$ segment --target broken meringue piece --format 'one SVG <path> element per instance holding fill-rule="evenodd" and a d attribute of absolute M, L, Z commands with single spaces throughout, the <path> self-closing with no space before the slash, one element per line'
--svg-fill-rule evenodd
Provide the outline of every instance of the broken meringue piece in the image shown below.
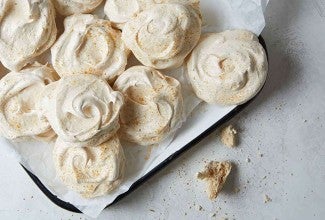
<path fill-rule="evenodd" d="M 232 166 L 230 162 L 222 162 L 213 161 L 209 162 L 204 171 L 198 173 L 197 176 L 198 179 L 206 181 L 208 185 L 207 189 L 208 197 L 211 199 L 216 199 L 219 193 L 222 189 L 231 170 Z"/>

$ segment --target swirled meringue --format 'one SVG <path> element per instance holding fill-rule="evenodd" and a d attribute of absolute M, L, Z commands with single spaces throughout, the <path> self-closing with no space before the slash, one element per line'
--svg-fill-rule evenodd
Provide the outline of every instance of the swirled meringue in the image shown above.
<path fill-rule="evenodd" d="M 267 74 L 268 65 L 265 51 L 254 34 L 245 30 L 232 30 L 220 33 L 208 34 L 202 37 L 199 44 L 193 51 L 187 63 L 188 75 L 190 81 L 195 92 L 198 97 L 209 103 L 224 105 L 236 105 L 244 103 L 256 95 L 264 84 Z"/>
<path fill-rule="evenodd" d="M 144 10 L 148 9 L 154 5 L 154 4 L 169 3 L 180 3 L 197 7 L 199 7 L 199 0 L 131 0 L 127 1 L 123 0 L 107 0 L 104 9 L 104 11 L 107 16 L 111 22 L 115 25 L 120 28 L 123 28 L 124 24 L 134 17 L 139 13 Z"/>
<path fill-rule="evenodd" d="M 52 62 L 55 69 L 61 77 L 67 75 L 78 74 L 82 73 L 102 76 L 112 82 L 124 71 L 127 64 L 127 60 L 129 53 L 121 38 L 121 32 L 112 28 L 109 21 L 99 19 L 92 15 L 89 14 L 85 15 L 74 15 L 66 18 L 64 22 L 65 26 L 65 31 L 51 49 L 52 57 Z"/>
<path fill-rule="evenodd" d="M 123 103 L 123 97 L 121 93 L 113 91 L 106 81 L 94 75 L 79 74 L 81 75 L 75 75 L 65 76 L 58 81 L 48 86 L 44 92 L 41 102 L 41 108 L 44 114 L 50 123 L 53 129 L 62 141 L 68 142 L 69 146 L 81 147 L 88 146 L 96 146 L 104 142 L 114 135 L 119 128 L 118 116 Z"/>
<path fill-rule="evenodd" d="M 185 57 L 190 53 L 197 43 L 200 37 L 201 31 L 201 17 L 194 8 L 179 4 L 156 4 L 149 9 L 140 13 L 134 18 L 125 24 L 122 34 L 122 38 L 128 47 L 134 54 L 139 61 L 144 65 L 159 69 L 175 68 L 180 66 L 184 61 Z"/>
<path fill-rule="evenodd" d="M 39 105 L 40 93 L 46 86 L 48 84 L 58 79 L 58 77 L 53 69 L 47 66 L 35 63 L 31 66 L 18 72 L 11 72 L 2 78 L 0 82 L 0 133 L 5 137 L 12 140 L 17 141 L 34 139 L 43 140 L 49 140 L 55 136 L 55 135 L 51 128 L 49 123 L 46 119 L 40 112 Z"/>
<path fill-rule="evenodd" d="M 54 5 L 57 10 L 59 13 L 60 14 L 66 16 L 70 15 L 75 14 L 89 13 L 93 11 L 100 5 L 103 0 L 53 0 Z"/>
<path fill-rule="evenodd" d="M 109 193 L 118 187 L 121 183 L 123 179 L 125 167 L 125 158 L 123 150 L 118 138 L 115 136 L 108 141 L 98 146 L 89 146 L 82 148 L 71 146 L 65 142 L 58 140 L 57 141 L 54 148 L 53 155 L 54 163 L 57 174 L 63 183 L 69 188 L 81 194 L 83 197 L 90 198 L 101 196 Z"/>
<path fill-rule="evenodd" d="M 51 47 L 56 38 L 57 30 L 55 22 L 55 11 L 51 1 L 47 0 L 1 0 L 0 5 L 0 60 L 5 67 L 13 71 L 18 71 L 35 58 Z"/>
<path fill-rule="evenodd" d="M 183 100 L 181 92 L 181 84 L 174 78 L 162 75 L 159 71 L 149 67 L 139 66 L 135 66 L 124 72 L 116 81 L 113 88 L 122 92 L 125 98 L 125 104 L 120 113 L 120 120 L 121 128 L 119 131 L 120 137 L 126 140 L 143 146 L 155 144 L 160 142 L 179 127 L 183 120 Z"/>

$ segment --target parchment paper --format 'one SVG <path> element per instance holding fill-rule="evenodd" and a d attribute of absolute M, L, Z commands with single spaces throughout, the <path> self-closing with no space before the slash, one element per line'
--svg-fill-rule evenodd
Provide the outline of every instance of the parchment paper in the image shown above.
<path fill-rule="evenodd" d="M 55 195 L 61 199 L 74 205 L 85 214 L 92 217 L 97 217 L 106 206 L 114 201 L 117 196 L 127 191 L 133 183 L 181 148 L 195 137 L 235 108 L 235 106 L 226 107 L 212 106 L 206 106 L 205 111 L 200 111 L 196 112 L 194 109 L 201 101 L 194 96 L 184 74 L 185 68 L 183 66 L 175 71 L 164 73 L 173 76 L 181 81 L 182 85 L 186 111 L 184 121 L 187 119 L 179 130 L 158 146 L 138 147 L 133 144 L 127 143 L 122 143 L 127 159 L 127 168 L 125 176 L 125 180 L 119 189 L 109 195 L 93 199 L 85 199 L 81 197 L 76 193 L 67 189 L 57 178 L 55 172 L 52 159 L 52 145 L 38 142 L 22 143 L 12 143 L 4 138 L 0 138 L 0 153 L 12 156 L 38 177 L 45 186 Z M 268 0 L 201 0 L 201 6 L 204 19 L 203 32 L 217 32 L 235 28 L 248 29 L 259 35 L 265 26 L 264 13 Z M 0 67 L 0 78 L 4 73 L 4 69 Z M 189 117 L 194 110 L 195 116 Z M 102 14 L 102 9 L 97 12 Z"/>

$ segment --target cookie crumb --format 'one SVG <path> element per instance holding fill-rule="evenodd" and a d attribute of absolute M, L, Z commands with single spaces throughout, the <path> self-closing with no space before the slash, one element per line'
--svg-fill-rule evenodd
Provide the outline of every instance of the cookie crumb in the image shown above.
<path fill-rule="evenodd" d="M 237 146 L 237 141 L 238 143 L 237 136 L 238 132 L 237 131 L 233 125 L 229 125 L 227 126 L 221 130 L 220 135 L 220 139 L 222 143 L 226 146 L 230 148 Z"/>
<path fill-rule="evenodd" d="M 197 206 L 198 211 L 202 211 L 203 209 L 204 208 L 200 205 Z"/>
<path fill-rule="evenodd" d="M 264 194 L 264 203 L 267 203 L 272 201 L 270 197 L 266 194 Z"/>
<path fill-rule="evenodd" d="M 207 181 L 208 185 L 207 191 L 208 195 L 208 196 L 211 200 L 216 199 L 219 193 L 222 189 L 230 172 L 232 167 L 231 163 L 226 161 L 224 162 L 211 161 L 206 166 L 204 171 L 197 174 L 197 178 L 203 180 Z"/>

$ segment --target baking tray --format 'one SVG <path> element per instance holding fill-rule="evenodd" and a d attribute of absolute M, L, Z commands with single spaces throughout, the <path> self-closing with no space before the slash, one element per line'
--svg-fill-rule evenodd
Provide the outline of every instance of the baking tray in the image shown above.
<path fill-rule="evenodd" d="M 263 88 L 262 88 L 260 92 L 252 99 L 244 104 L 240 105 L 235 108 L 214 124 L 204 131 L 199 135 L 183 147 L 178 151 L 171 155 L 165 160 L 145 175 L 138 180 L 132 184 L 128 191 L 118 196 L 112 203 L 107 205 L 106 208 L 116 203 L 134 191 L 144 183 L 168 165 L 174 160 L 176 159 L 185 152 L 197 144 L 223 124 L 232 118 L 239 113 L 246 107 L 255 100 L 255 98 L 259 95 Z M 21 165 L 30 177 L 39 188 L 53 203 L 62 208 L 69 211 L 77 213 L 83 213 L 73 205 L 60 199 L 49 191 L 38 178 L 37 176 L 33 174 L 29 171 L 22 165 Z M 268 59 L 268 53 L 266 44 L 262 36 L 260 36 L 259 40 L 266 52 L 267 57 Z"/>

